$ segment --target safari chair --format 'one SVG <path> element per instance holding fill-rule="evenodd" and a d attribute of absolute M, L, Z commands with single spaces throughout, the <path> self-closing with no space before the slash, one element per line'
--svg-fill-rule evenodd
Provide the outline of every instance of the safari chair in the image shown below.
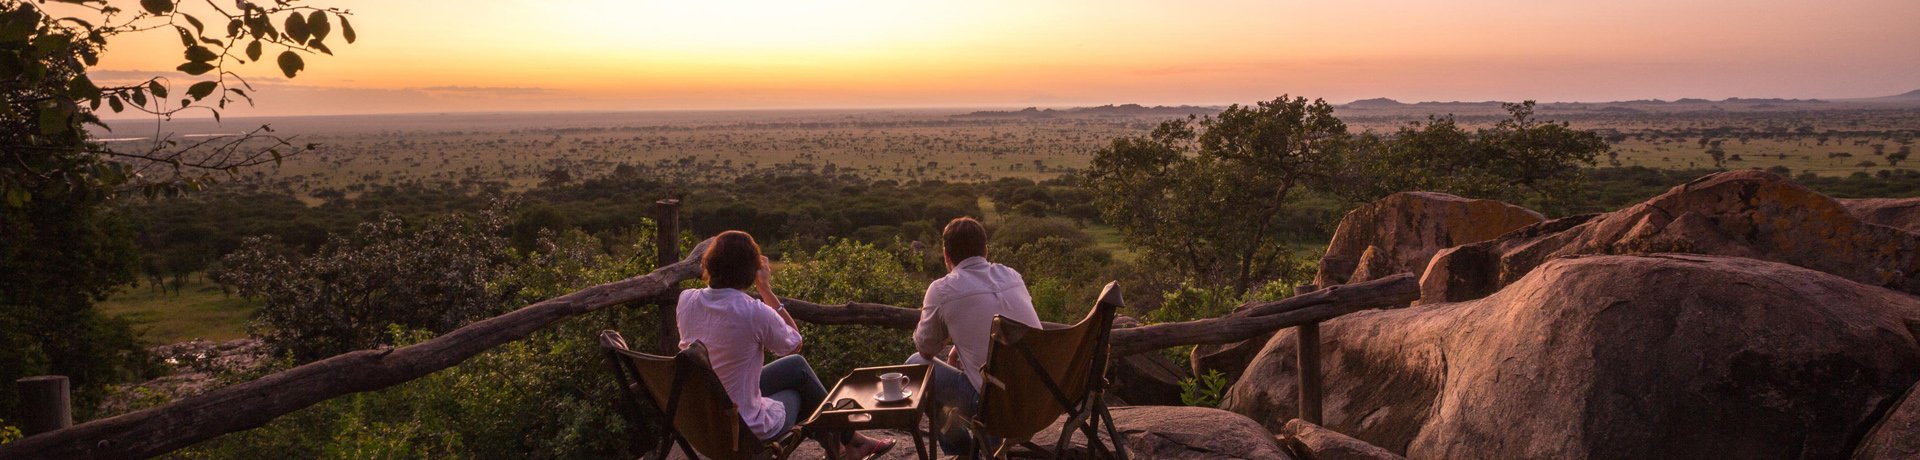
<path fill-rule="evenodd" d="M 999 316 L 994 319 L 988 358 L 982 373 L 984 385 L 979 412 L 970 423 L 973 436 L 972 455 L 976 457 L 991 447 L 992 458 L 1005 458 L 1016 443 L 1043 453 L 1047 450 L 1031 442 L 1031 437 L 1052 424 L 1062 415 L 1068 415 L 1052 451 L 1055 458 L 1064 456 L 1070 439 L 1076 431 L 1084 433 L 1091 456 L 1126 460 L 1124 438 L 1113 424 L 1111 415 L 1103 400 L 1110 349 L 1109 342 L 1113 320 L 1123 303 L 1117 283 L 1109 283 L 1103 290 L 1093 311 L 1076 325 L 1062 329 L 1035 329 Z M 1098 438 L 1103 423 L 1112 446 L 1103 446 Z M 987 435 L 1003 439 L 999 446 L 986 446 Z"/>
<path fill-rule="evenodd" d="M 616 331 L 606 330 L 599 333 L 600 345 L 606 349 L 624 395 L 637 407 L 642 399 L 659 409 L 661 415 L 659 423 L 663 431 L 658 447 L 648 458 L 665 459 L 676 444 L 688 459 L 706 458 L 729 460 L 786 459 L 803 438 L 799 426 L 769 441 L 759 440 L 744 422 L 709 363 L 704 345 L 698 342 L 671 357 L 652 355 L 631 351 L 622 336 Z"/>

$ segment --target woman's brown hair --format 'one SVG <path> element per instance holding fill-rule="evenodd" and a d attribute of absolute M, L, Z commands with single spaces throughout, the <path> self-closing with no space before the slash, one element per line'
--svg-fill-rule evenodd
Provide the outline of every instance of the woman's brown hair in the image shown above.
<path fill-rule="evenodd" d="M 728 288 L 746 290 L 754 287 L 761 262 L 761 250 L 751 235 L 741 231 L 734 230 L 724 232 L 714 237 L 713 241 L 702 257 L 703 278 L 711 288 Z"/>

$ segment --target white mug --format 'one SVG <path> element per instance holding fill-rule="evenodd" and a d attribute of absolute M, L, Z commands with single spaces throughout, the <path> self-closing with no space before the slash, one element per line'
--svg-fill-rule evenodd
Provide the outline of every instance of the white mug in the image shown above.
<path fill-rule="evenodd" d="M 905 396 L 905 384 L 909 381 L 906 375 L 896 372 L 890 372 L 880 376 L 880 386 L 881 392 L 879 396 L 882 399 L 899 399 Z"/>

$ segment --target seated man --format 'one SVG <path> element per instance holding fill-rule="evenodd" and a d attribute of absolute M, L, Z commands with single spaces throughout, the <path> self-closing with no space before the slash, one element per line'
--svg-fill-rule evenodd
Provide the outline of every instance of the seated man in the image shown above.
<path fill-rule="evenodd" d="M 957 454 L 971 441 L 965 423 L 977 413 L 982 384 L 981 370 L 986 363 L 993 319 L 996 315 L 1036 328 L 1041 326 L 1022 276 L 1011 268 L 986 261 L 987 236 L 984 226 L 972 217 L 961 217 L 951 221 L 943 230 L 943 254 L 949 274 L 932 282 L 926 293 L 919 322 L 913 337 L 917 353 L 907 361 L 913 364 L 932 364 L 935 374 L 927 407 L 934 430 L 939 436 L 942 449 L 949 454 Z"/>

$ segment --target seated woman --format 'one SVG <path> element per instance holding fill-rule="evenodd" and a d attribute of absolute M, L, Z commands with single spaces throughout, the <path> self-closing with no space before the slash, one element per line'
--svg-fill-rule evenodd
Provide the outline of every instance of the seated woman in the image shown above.
<path fill-rule="evenodd" d="M 706 346 L 712 366 L 747 426 L 761 439 L 771 439 L 811 416 L 826 398 L 826 390 L 805 359 L 796 353 L 803 344 L 795 323 L 770 288 L 771 268 L 753 238 L 745 232 L 727 231 L 715 237 L 701 259 L 708 288 L 683 291 L 679 298 L 677 312 L 680 347 L 684 349 L 697 340 Z M 842 445 L 843 458 L 854 459 L 866 458 L 891 450 L 894 440 L 881 441 L 850 432 L 818 439 L 822 443 L 836 442 Z M 787 355 L 762 367 L 766 352 Z M 748 289 L 755 289 L 759 299 L 748 293 Z"/>

